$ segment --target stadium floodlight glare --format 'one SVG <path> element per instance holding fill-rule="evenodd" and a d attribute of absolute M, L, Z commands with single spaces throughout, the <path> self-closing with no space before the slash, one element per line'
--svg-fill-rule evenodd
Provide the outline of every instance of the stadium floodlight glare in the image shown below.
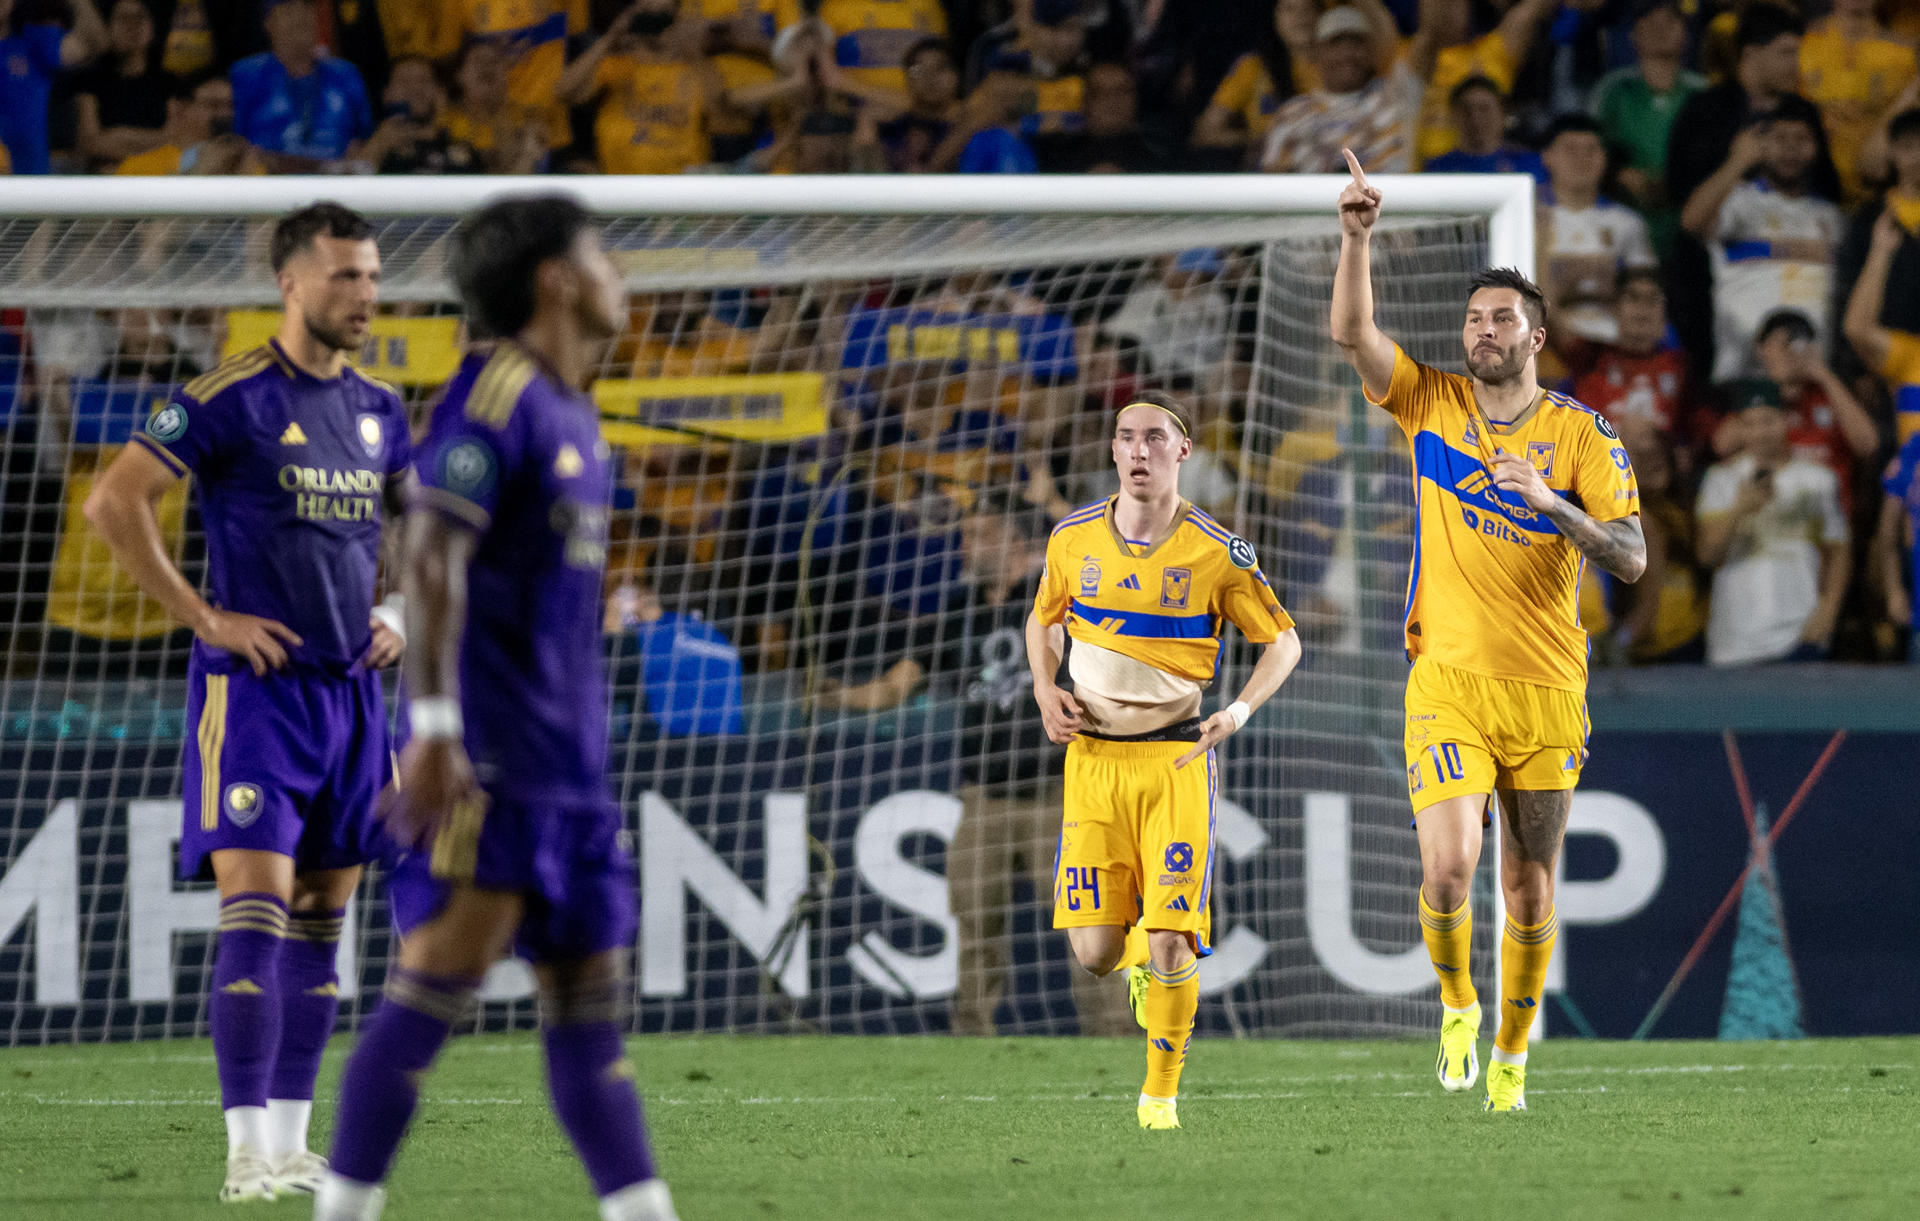
<path fill-rule="evenodd" d="M 362 360 L 423 411 L 459 351 L 445 241 L 460 217 L 498 194 L 565 190 L 589 205 L 634 295 L 634 327 L 608 350 L 595 397 L 626 469 L 609 552 L 616 787 L 639 841 L 645 904 L 634 985 L 645 1029 L 946 1030 L 960 995 L 1008 997 L 998 1016 L 1007 1032 L 1064 1031 L 1101 1002 L 1064 968 L 1064 938 L 1046 930 L 1047 862 L 1012 836 L 1059 806 L 1028 697 L 1018 635 L 967 634 L 942 609 L 981 571 L 976 522 L 995 512 L 1028 524 L 1109 492 L 1108 409 L 1137 387 L 1164 387 L 1194 402 L 1197 448 L 1182 489 L 1250 542 L 1306 637 L 1307 665 L 1223 750 L 1213 957 L 1202 966 L 1202 1033 L 1430 1033 L 1437 1015 L 1413 897 L 1419 876 L 1401 756 L 1402 625 L 1414 503 L 1404 437 L 1366 402 L 1327 330 L 1343 174 L 1113 177 L 0 178 L 0 308 L 22 311 L 33 363 L 0 346 L 7 527 L 20 559 L 0 566 L 0 730 L 0 1038 L 16 1043 L 202 1033 L 213 903 L 171 879 L 183 727 L 185 642 L 109 563 L 77 510 L 95 468 L 171 389 L 272 333 L 278 301 L 264 238 L 277 214 L 328 197 L 376 217 L 388 305 Z M 1388 176 L 1373 248 L 1380 323 L 1418 360 L 1458 370 L 1466 278 L 1489 264 L 1534 271 L 1533 184 L 1528 176 Z M 386 966 L 385 902 L 372 884 L 356 909 L 342 1012 L 370 1004 Z M 949 885 L 957 826 L 997 818 L 1001 862 L 967 895 Z M 917 691 L 858 710 L 835 703 L 904 654 L 925 671 Z M 482 1022 L 531 1024 L 525 974 L 499 971 Z M 1501 913 L 1482 874 L 1476 975 L 1489 980 Z M 184 492 L 161 508 L 169 544 L 197 556 Z M 1224 702 L 1249 663 L 1233 645 L 1207 706 Z M 1008 963 L 1004 982 L 980 977 L 974 938 Z"/>

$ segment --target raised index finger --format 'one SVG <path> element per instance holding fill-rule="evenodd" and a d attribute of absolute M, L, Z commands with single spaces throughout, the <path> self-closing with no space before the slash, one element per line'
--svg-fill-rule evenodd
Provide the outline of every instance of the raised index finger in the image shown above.
<path fill-rule="evenodd" d="M 1351 149 L 1343 148 L 1342 153 L 1346 161 L 1351 174 L 1356 183 L 1366 189 L 1370 186 L 1359 161 Z"/>

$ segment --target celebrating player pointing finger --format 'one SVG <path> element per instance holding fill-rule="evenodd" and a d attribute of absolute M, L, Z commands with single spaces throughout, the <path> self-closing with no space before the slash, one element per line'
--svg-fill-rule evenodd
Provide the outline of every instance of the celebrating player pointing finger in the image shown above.
<path fill-rule="evenodd" d="M 1463 332 L 1467 377 L 1417 364 L 1374 324 L 1369 236 L 1382 199 L 1348 152 L 1352 179 L 1338 198 L 1343 242 L 1333 292 L 1331 334 L 1359 372 L 1367 397 L 1394 417 L 1409 438 L 1416 478 L 1418 530 L 1407 599 L 1405 642 L 1412 665 L 1406 696 L 1405 753 L 1423 870 L 1419 904 L 1425 942 L 1440 979 L 1444 1010 L 1438 1072 L 1444 1089 L 1464 1092 L 1478 1078 L 1476 1039 L 1482 1012 L 1469 975 L 1471 916 L 1468 895 L 1492 791 L 1501 794 L 1506 919 L 1501 955 L 1501 1017 L 1488 1079 L 1488 1110 L 1524 1110 L 1526 1046 L 1555 939 L 1554 868 L 1586 750 L 1586 642 L 1576 607 L 1579 573 L 1588 560 L 1629 583 L 1646 567 L 1637 488 L 1626 452 L 1603 417 L 1570 398 L 1540 389 L 1534 362 L 1546 339 L 1544 302 L 1539 289 L 1517 270 L 1491 269 L 1472 278 Z"/>

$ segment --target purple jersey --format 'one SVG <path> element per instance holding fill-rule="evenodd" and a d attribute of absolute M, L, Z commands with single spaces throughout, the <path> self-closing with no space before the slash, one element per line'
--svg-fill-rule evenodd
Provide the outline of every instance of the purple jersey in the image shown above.
<path fill-rule="evenodd" d="M 208 554 L 208 595 L 215 607 L 279 620 L 304 640 L 290 652 L 293 661 L 343 671 L 368 649 L 386 480 L 408 468 L 410 451 L 405 408 L 392 388 L 350 369 L 326 381 L 303 371 L 272 341 L 224 361 L 154 413 L 134 438 L 177 474 L 196 476 Z M 217 669 L 235 665 L 225 654 L 207 659 Z"/>
<path fill-rule="evenodd" d="M 601 604 L 611 490 L 609 455 L 592 401 L 556 378 L 528 349 L 508 340 L 469 352 L 436 408 L 417 465 L 421 502 L 480 532 L 468 579 L 468 617 L 461 648 L 460 681 L 466 744 L 480 780 L 490 790 L 526 798 L 604 800 L 607 741 L 606 689 L 601 646 Z"/>

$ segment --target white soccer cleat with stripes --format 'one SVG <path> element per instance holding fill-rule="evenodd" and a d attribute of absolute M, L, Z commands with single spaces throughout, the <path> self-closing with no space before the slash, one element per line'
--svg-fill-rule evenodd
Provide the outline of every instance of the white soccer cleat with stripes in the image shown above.
<path fill-rule="evenodd" d="M 259 1201 L 271 1201 L 277 1198 L 274 1186 L 274 1167 L 267 1157 L 244 1145 L 229 1153 L 225 1181 L 218 1196 L 221 1203 L 235 1203 Z"/>
<path fill-rule="evenodd" d="M 313 1194 L 323 1180 L 328 1169 L 327 1159 L 323 1156 L 302 1148 L 277 1160 L 274 1167 L 274 1188 L 278 1194 Z"/>

